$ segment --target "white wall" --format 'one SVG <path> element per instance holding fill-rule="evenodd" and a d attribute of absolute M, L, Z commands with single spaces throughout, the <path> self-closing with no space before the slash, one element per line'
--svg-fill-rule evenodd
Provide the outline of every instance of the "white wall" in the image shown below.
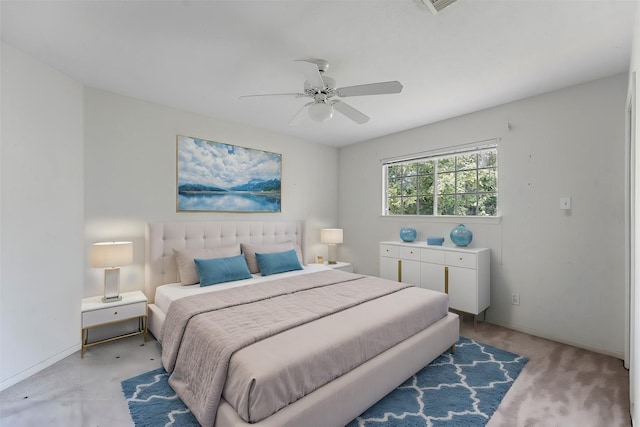
<path fill-rule="evenodd" d="M 640 394 L 637 390 L 640 383 L 640 261 L 640 209 L 638 205 L 640 198 L 640 172 L 638 168 L 640 164 L 640 135 L 638 128 L 640 121 L 640 113 L 638 107 L 640 96 L 640 88 L 638 80 L 640 71 L 640 8 L 636 9 L 636 19 L 630 68 L 630 78 L 628 94 L 628 106 L 633 103 L 635 111 L 627 124 L 631 131 L 629 153 L 631 157 L 630 166 L 631 179 L 636 181 L 630 185 L 631 214 L 636 216 L 631 218 L 630 232 L 632 232 L 630 272 L 631 281 L 629 293 L 630 302 L 629 306 L 631 323 L 629 328 L 630 336 L 630 409 L 632 421 L 636 425 L 637 417 L 637 410 L 640 406 Z M 634 87 L 631 80 L 635 80 L 635 87 Z"/>
<path fill-rule="evenodd" d="M 0 389 L 4 389 L 77 350 L 80 343 L 80 301 L 82 296 L 84 255 L 83 198 L 83 89 L 80 84 L 3 43 L 2 48 L 1 106 L 2 110 L 1 151 L 1 200 L 0 316 Z"/>
<path fill-rule="evenodd" d="M 340 190 L 339 199 L 339 225 L 345 229 L 345 242 L 341 247 L 341 259 L 353 262 L 357 272 L 378 274 L 378 241 L 397 240 L 401 225 L 413 225 L 419 230 L 419 239 L 437 235 L 446 236 L 458 222 L 463 222 L 474 231 L 473 247 L 491 247 L 491 306 L 487 313 L 488 320 L 511 328 L 620 357 L 624 354 L 625 273 L 624 250 L 624 113 L 627 78 L 625 74 L 523 100 L 427 126 L 342 148 L 339 157 Z M 499 137 L 499 208 L 503 219 L 499 223 L 477 219 L 381 218 L 381 159 Z M 572 210 L 568 213 L 559 209 L 560 197 L 572 196 Z M 520 293 L 520 306 L 510 304 L 512 293 Z"/>
<path fill-rule="evenodd" d="M 104 240 L 121 239 L 134 241 L 134 265 L 121 268 L 121 291 L 142 289 L 144 278 L 144 222 L 155 220 L 290 219 L 306 220 L 306 261 L 311 262 L 318 253 L 326 256 L 326 246 L 319 243 L 319 229 L 337 226 L 337 149 L 231 123 L 90 88 L 85 88 L 84 112 L 85 118 L 85 251 L 89 254 L 91 243 Z M 176 213 L 176 134 L 195 137 L 282 154 L 282 213 L 272 214 Z M 85 278 L 84 296 L 101 295 L 103 284 L 103 271 L 91 267 L 87 258 L 84 266 Z"/>
<path fill-rule="evenodd" d="M 2 131 L 1 160 L 0 308 L 0 389 L 4 389 L 80 349 L 80 299 L 102 293 L 103 271 L 90 267 L 90 246 L 96 241 L 124 239 L 134 241 L 134 265 L 122 267 L 121 291 L 142 290 L 144 278 L 144 223 L 151 220 L 290 219 L 306 221 L 306 260 L 311 262 L 318 253 L 326 256 L 326 246 L 319 243 L 319 228 L 337 226 L 337 149 L 250 128 L 94 89 L 88 88 L 3 43 L 2 48 Z M 176 133 L 237 145 L 281 153 L 283 157 L 282 174 L 282 214 L 176 213 Z"/>

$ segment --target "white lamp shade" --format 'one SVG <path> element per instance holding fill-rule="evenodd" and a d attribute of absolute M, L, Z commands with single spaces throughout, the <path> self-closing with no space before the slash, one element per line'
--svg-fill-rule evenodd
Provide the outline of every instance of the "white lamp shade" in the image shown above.
<path fill-rule="evenodd" d="M 92 249 L 92 261 L 91 266 L 99 268 L 106 268 L 117 267 L 131 264 L 133 261 L 133 247 L 132 242 L 102 242 L 93 244 Z"/>
<path fill-rule="evenodd" d="M 308 108 L 308 113 L 310 118 L 315 121 L 319 122 L 323 122 L 329 120 L 333 115 L 333 106 L 329 104 L 322 102 L 312 104 Z"/>
<path fill-rule="evenodd" d="M 334 229 L 321 229 L 321 242 L 328 244 L 339 244 L 343 243 L 343 229 L 332 228 Z"/>

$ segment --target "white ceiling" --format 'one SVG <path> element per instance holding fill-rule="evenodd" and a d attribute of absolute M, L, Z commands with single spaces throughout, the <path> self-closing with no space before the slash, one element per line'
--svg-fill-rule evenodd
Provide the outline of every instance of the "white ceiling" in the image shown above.
<path fill-rule="evenodd" d="M 421 0 L 211 1 L 1 1 L 2 40 L 67 74 L 86 85 L 129 96 L 333 146 L 343 146 L 576 84 L 628 71 L 637 0 L 460 0 L 434 16 Z M 308 120 L 296 126 L 287 126 L 290 119 L 309 100 L 283 97 L 239 99 L 240 95 L 261 93 L 302 92 L 304 77 L 295 59 L 323 58 L 331 64 L 326 74 L 336 79 L 338 87 L 398 79 L 405 87 L 400 94 L 342 98 L 372 119 L 361 126 L 336 113 L 330 121 L 320 124 Z"/>

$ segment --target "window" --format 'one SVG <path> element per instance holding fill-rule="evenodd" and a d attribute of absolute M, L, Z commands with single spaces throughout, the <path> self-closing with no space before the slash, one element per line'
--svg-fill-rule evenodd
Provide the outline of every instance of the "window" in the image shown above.
<path fill-rule="evenodd" d="M 384 197 L 384 215 L 448 215 L 471 216 L 497 216 L 497 145 L 492 146 L 430 156 L 425 156 L 399 161 L 388 161 L 383 163 L 383 174 L 385 186 Z"/>

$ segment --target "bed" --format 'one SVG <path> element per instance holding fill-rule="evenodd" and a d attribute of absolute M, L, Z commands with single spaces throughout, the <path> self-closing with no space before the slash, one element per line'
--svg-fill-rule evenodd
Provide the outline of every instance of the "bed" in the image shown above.
<path fill-rule="evenodd" d="M 163 364 L 172 374 L 172 385 L 203 425 L 228 426 L 340 426 L 345 425 L 443 352 L 452 347 L 459 338 L 458 316 L 448 311 L 446 295 L 377 278 L 334 270 L 314 264 L 304 265 L 304 223 L 296 221 L 212 221 L 206 222 L 147 223 L 145 262 L 145 292 L 149 300 L 148 328 L 163 346 Z M 244 249 L 292 244 L 304 269 L 265 276 L 254 274 L 249 279 L 205 287 L 181 285 L 176 254 L 191 250 L 220 250 L 242 244 Z M 229 335 L 233 341 L 237 335 L 235 326 L 241 324 L 244 314 L 238 308 L 253 310 L 247 318 L 277 317 L 278 330 L 258 330 L 264 325 L 253 325 L 256 334 L 238 347 L 211 344 L 212 338 L 200 334 Z M 383 311 L 394 321 L 377 320 Z M 302 321 L 292 315 L 298 311 L 309 319 Z M 210 305 L 220 304 L 221 299 L 226 305 L 210 310 Z M 217 360 L 218 350 L 230 354 Z M 219 372 L 224 372 L 222 383 L 217 378 Z M 357 329 L 356 337 L 349 335 Z"/>

